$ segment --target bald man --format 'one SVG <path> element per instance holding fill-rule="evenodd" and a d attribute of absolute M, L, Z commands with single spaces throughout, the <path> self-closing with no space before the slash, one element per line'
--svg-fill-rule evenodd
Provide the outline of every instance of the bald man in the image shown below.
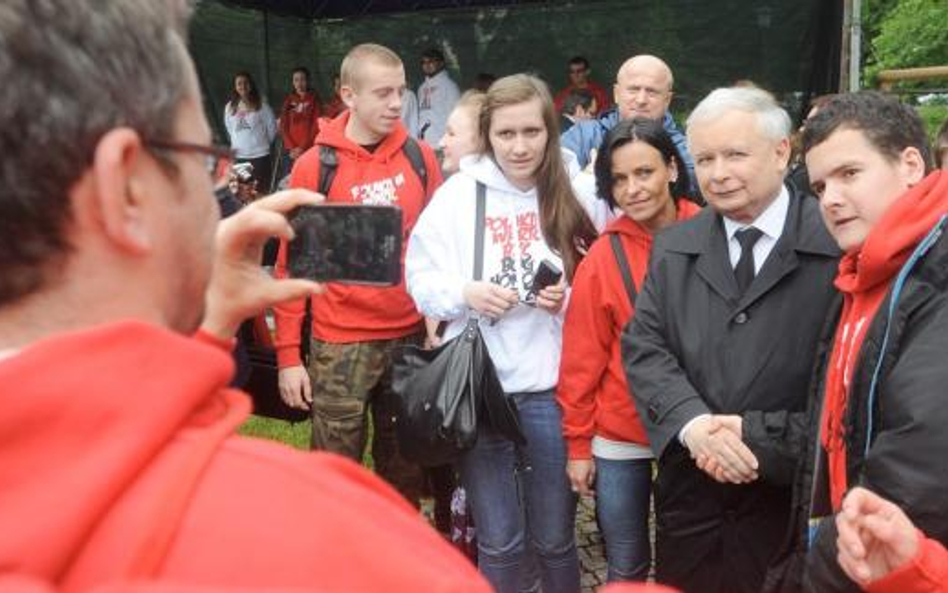
<path fill-rule="evenodd" d="M 561 138 L 562 146 L 576 155 L 581 168 L 585 168 L 590 163 L 592 151 L 599 148 L 604 137 L 619 121 L 639 117 L 661 120 L 687 166 L 691 193 L 698 196 L 698 186 L 695 179 L 693 161 L 688 151 L 685 138 L 668 111 L 673 94 L 673 73 L 663 59 L 650 55 L 637 55 L 622 64 L 617 73 L 613 91 L 616 107 L 606 112 L 596 119 L 578 123 L 570 128 Z"/>

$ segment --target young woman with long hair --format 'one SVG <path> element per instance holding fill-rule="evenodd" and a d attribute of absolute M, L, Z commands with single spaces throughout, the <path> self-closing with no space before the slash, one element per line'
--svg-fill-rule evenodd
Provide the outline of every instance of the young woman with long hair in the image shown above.
<path fill-rule="evenodd" d="M 277 133 L 277 126 L 272 110 L 262 99 L 255 83 L 249 72 L 238 72 L 234 78 L 234 87 L 224 111 L 225 126 L 238 163 L 247 162 L 253 164 L 253 177 L 256 182 L 256 190 L 262 194 L 269 192 L 272 173 L 270 150 Z"/>
<path fill-rule="evenodd" d="M 481 319 L 480 328 L 504 391 L 516 403 L 527 444 L 520 448 L 482 425 L 476 445 L 463 456 L 458 467 L 472 506 L 477 531 L 479 568 L 498 592 L 518 591 L 526 551 L 537 560 L 544 592 L 579 591 L 579 569 L 574 535 L 575 499 L 566 475 L 566 449 L 560 427 L 560 412 L 554 397 L 562 340 L 563 307 L 568 285 L 584 253 L 596 238 L 595 230 L 573 193 L 560 150 L 556 116 L 547 87 L 536 77 L 520 74 L 499 79 L 488 89 L 479 119 L 480 157 L 462 159 L 459 172 L 446 181 L 423 212 L 411 236 L 406 259 L 406 275 L 409 292 L 425 316 L 449 321 L 445 338 L 456 336 L 472 315 Z M 482 280 L 473 279 L 476 192 L 479 183 L 486 187 L 486 216 Z M 563 279 L 557 284 L 535 292 L 532 281 L 544 259 L 563 270 Z"/>

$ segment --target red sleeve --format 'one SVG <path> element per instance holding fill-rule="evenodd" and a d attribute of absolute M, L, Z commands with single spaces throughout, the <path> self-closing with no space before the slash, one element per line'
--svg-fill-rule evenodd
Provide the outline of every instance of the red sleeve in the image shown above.
<path fill-rule="evenodd" d="M 276 327 L 275 346 L 279 369 L 301 365 L 300 348 L 303 318 L 305 313 L 305 299 L 299 299 L 274 306 L 274 315 Z M 318 187 L 319 173 L 319 154 L 314 152 L 305 154 L 292 169 L 290 181 L 290 188 L 303 188 L 315 191 Z M 275 275 L 279 278 L 287 278 L 286 257 L 287 242 L 281 239 L 275 267 Z"/>
<path fill-rule="evenodd" d="M 612 356 L 612 348 L 617 336 L 611 304 L 605 298 L 603 288 L 605 281 L 597 265 L 598 255 L 606 252 L 601 249 L 591 253 L 581 263 L 576 272 L 563 329 L 563 349 L 556 397 L 562 409 L 562 427 L 567 446 L 569 459 L 591 459 L 591 440 L 595 433 L 597 398 L 601 381 Z"/>
<path fill-rule="evenodd" d="M 923 533 L 918 531 L 919 547 L 916 557 L 911 561 L 883 578 L 873 582 L 867 587 L 867 591 L 874 593 L 943 593 L 948 592 L 948 551 L 936 540 L 927 538 Z"/>
<path fill-rule="evenodd" d="M 307 140 L 304 144 L 300 146 L 304 151 L 312 146 L 319 131 L 319 126 L 318 122 L 321 115 L 321 105 L 315 93 L 312 93 L 312 116 L 310 122 L 310 128 L 306 136 Z"/>
<path fill-rule="evenodd" d="M 290 126 L 290 119 L 288 115 L 290 102 L 292 95 L 287 95 L 283 103 L 282 109 L 279 115 L 279 128 L 285 150 L 289 150 L 295 147 L 295 146 L 292 142 L 289 132 Z"/>

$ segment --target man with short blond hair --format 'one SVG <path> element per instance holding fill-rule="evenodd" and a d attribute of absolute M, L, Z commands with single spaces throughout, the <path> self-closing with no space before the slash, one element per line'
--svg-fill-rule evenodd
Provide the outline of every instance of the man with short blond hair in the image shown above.
<path fill-rule="evenodd" d="M 311 338 L 308 370 L 300 356 L 305 304 L 302 300 L 276 307 L 278 373 L 281 396 L 289 406 L 313 411 L 312 447 L 336 452 L 361 461 L 367 438 L 367 412 L 374 415 L 372 450 L 375 469 L 416 505 L 422 489 L 422 469 L 405 461 L 398 453 L 393 422 L 395 395 L 391 390 L 391 353 L 397 345 L 421 340 L 423 321 L 402 283 L 392 288 L 328 283 L 326 293 L 311 299 Z M 406 88 L 405 73 L 400 57 L 384 46 L 366 43 L 353 48 L 342 61 L 340 94 L 348 109 L 321 128 L 314 146 L 300 158 L 292 173 L 289 186 L 315 190 L 322 187 L 324 151 L 330 149 L 337 164 L 325 198 L 330 202 L 400 206 L 405 236 L 409 234 L 426 202 L 441 181 L 440 170 L 431 147 L 410 139 L 400 117 Z M 428 178 L 422 180 L 406 152 L 411 142 L 423 159 Z M 285 272 L 286 245 L 283 241 L 277 263 L 278 274 Z"/>

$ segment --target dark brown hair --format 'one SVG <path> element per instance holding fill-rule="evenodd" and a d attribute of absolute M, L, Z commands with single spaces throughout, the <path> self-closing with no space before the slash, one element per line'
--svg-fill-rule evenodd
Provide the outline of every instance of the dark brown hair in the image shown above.
<path fill-rule="evenodd" d="M 544 157 L 536 174 L 536 179 L 541 231 L 547 244 L 563 261 L 567 279 L 571 280 L 576 268 L 597 235 L 595 228 L 573 192 L 560 148 L 558 122 L 551 97 L 545 83 L 532 75 L 518 74 L 497 79 L 488 89 L 484 106 L 481 111 L 479 126 L 482 146 L 493 156 L 489 136 L 492 114 L 499 108 L 539 99 L 547 135 Z"/>
<path fill-rule="evenodd" d="M 172 138 L 178 109 L 187 91 L 187 59 L 184 44 L 188 8 L 185 2 L 138 0 L 96 3 L 93 10 L 88 3 L 69 0 L 5 0 L 0 15 L 0 75 L 7 83 L 0 111 L 0 203 L 0 307 L 30 295 L 55 279 L 70 251 L 67 229 L 73 218 L 68 192 L 91 165 L 101 136 L 117 127 L 131 127 L 143 138 Z"/>
<path fill-rule="evenodd" d="M 261 100 L 258 88 L 250 73 L 246 71 L 241 71 L 236 73 L 233 80 L 235 87 L 237 79 L 242 77 L 247 79 L 249 88 L 247 100 L 246 102 L 252 111 L 256 111 L 260 109 L 261 105 Z M 231 114 L 235 114 L 242 98 L 237 92 L 236 88 L 232 88 L 230 96 L 229 107 Z"/>

